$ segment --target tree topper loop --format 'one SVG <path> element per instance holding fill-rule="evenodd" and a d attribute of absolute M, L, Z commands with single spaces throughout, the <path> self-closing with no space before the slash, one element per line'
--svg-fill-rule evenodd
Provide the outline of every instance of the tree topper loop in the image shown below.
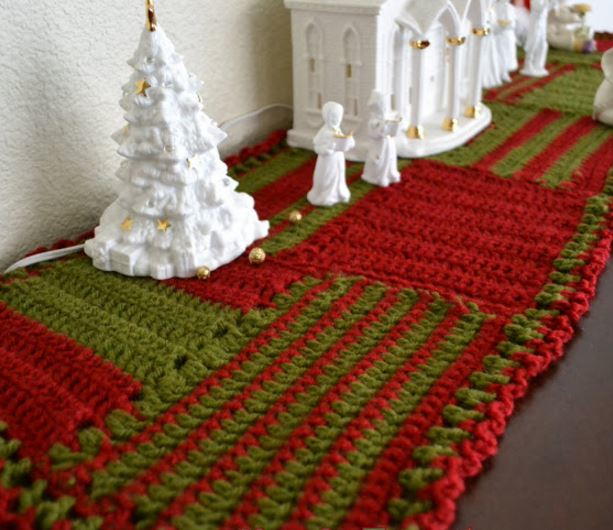
<path fill-rule="evenodd" d="M 154 0 L 146 0 L 147 20 L 147 26 L 148 30 L 152 32 L 156 31 L 157 27 L 157 19 L 156 15 L 155 10 Z"/>

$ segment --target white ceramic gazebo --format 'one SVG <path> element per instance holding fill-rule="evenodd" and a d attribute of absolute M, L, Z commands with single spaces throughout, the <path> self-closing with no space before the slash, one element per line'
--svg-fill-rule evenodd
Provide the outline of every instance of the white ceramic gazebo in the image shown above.
<path fill-rule="evenodd" d="M 345 106 L 344 130 L 354 132 L 357 147 L 347 155 L 351 160 L 365 160 L 367 148 L 368 101 L 373 90 L 377 89 L 387 96 L 390 110 L 403 118 L 397 138 L 399 156 L 421 157 L 446 151 L 462 145 L 491 123 L 491 112 L 482 104 L 481 63 L 484 38 L 488 38 L 487 13 L 491 0 L 285 0 L 285 5 L 292 10 L 292 23 L 294 74 L 294 126 L 289 135 L 289 145 L 311 149 L 314 135 L 322 124 L 321 109 L 325 101 L 337 101 Z"/>

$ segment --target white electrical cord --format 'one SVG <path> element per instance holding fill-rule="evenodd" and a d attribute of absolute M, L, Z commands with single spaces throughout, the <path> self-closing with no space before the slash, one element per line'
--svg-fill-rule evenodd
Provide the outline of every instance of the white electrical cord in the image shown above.
<path fill-rule="evenodd" d="M 49 261 L 60 258 L 79 251 L 83 249 L 84 245 L 83 244 L 56 250 L 43 252 L 23 259 L 10 266 L 4 273 L 7 274 L 17 269 L 26 267 L 45 261 Z"/>
<path fill-rule="evenodd" d="M 269 110 L 276 108 L 281 108 L 291 110 L 294 108 L 291 105 L 282 103 L 274 103 L 261 108 L 254 111 L 226 121 L 222 122 L 219 126 L 220 128 L 224 129 L 232 126 L 243 121 L 250 119 L 259 115 Z"/>
<path fill-rule="evenodd" d="M 5 275 L 17 269 L 27 267 L 41 262 L 54 260 L 81 251 L 85 245 L 82 244 L 62 249 L 44 252 L 25 258 L 15 263 L 5 270 Z M 243 121 L 250 119 L 275 108 L 281 108 L 293 110 L 291 105 L 280 103 L 274 103 L 261 108 L 254 111 L 226 121 L 221 123 L 219 127 L 223 129 L 233 126 Z"/>

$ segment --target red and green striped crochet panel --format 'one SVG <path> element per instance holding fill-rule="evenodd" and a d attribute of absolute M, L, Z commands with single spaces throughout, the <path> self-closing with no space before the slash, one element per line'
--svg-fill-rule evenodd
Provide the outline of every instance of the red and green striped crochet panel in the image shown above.
<path fill-rule="evenodd" d="M 484 460 L 493 455 L 516 400 L 525 394 L 532 379 L 560 357 L 592 295 L 609 253 L 612 238 L 613 138 L 611 130 L 590 120 L 592 97 L 602 77 L 595 57 L 552 52 L 549 78 L 530 79 L 515 75 L 511 83 L 486 94 L 495 123 L 467 146 L 431 159 L 402 161 L 403 182 L 382 190 L 360 180 L 361 165 L 348 166 L 352 202 L 330 208 L 314 208 L 305 201 L 316 159 L 311 152 L 287 147 L 282 133 L 228 161 L 243 190 L 253 194 L 260 217 L 271 219 L 271 234 L 262 244 L 269 257 L 263 265 L 254 268 L 245 257 L 215 272 L 209 280 L 152 281 L 99 272 L 82 254 L 12 274 L 0 281 L 0 528 L 96 529 L 161 528 L 196 529 L 449 528 L 466 479 L 479 473 Z M 301 223 L 288 222 L 289 211 L 301 210 Z"/>

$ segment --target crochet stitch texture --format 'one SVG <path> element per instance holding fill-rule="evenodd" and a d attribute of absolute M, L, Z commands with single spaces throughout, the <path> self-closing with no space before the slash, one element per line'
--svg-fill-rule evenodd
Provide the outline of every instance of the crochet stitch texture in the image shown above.
<path fill-rule="evenodd" d="M 588 305 L 607 260 L 612 240 L 613 138 L 609 129 L 590 120 L 593 91 L 601 80 L 597 57 L 551 51 L 550 77 L 535 80 L 515 75 L 511 83 L 485 94 L 495 117 L 491 127 L 465 147 L 430 159 L 401 162 L 402 183 L 379 189 L 359 179 L 361 165 L 349 164 L 352 203 L 315 209 L 305 201 L 315 162 L 313 153 L 287 147 L 283 132 L 227 161 L 242 190 L 253 194 L 260 218 L 272 220 L 270 236 L 261 244 L 269 257 L 261 267 L 252 267 L 245 256 L 214 273 L 209 281 L 136 279 L 97 271 L 83 255 L 17 272 L 0 280 L 0 528 L 94 529 L 99 528 L 330 528 L 401 527 L 413 530 L 449 528 L 466 479 L 479 473 L 484 460 L 493 455 L 516 400 L 526 393 L 532 379 L 558 359 Z M 287 221 L 293 209 L 304 215 L 300 224 Z"/>

